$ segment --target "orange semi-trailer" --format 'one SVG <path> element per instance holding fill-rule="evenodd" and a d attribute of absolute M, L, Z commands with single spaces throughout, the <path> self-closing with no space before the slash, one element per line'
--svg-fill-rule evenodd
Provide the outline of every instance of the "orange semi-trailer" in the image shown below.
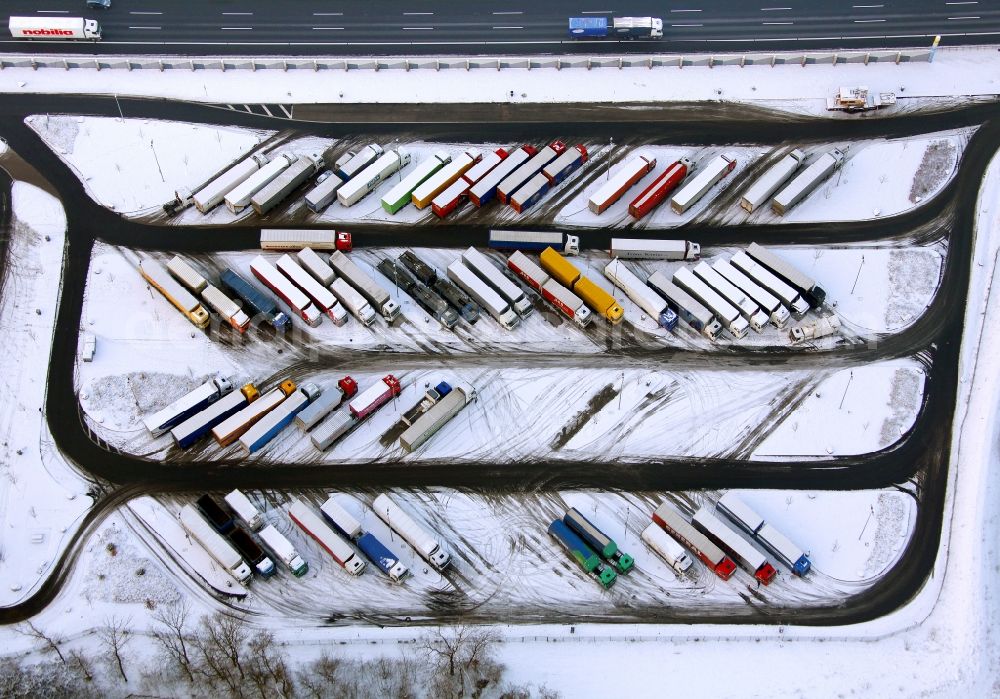
<path fill-rule="evenodd" d="M 581 274 L 577 268 L 551 248 L 547 248 L 540 254 L 540 261 L 544 270 L 555 280 L 572 291 L 584 301 L 587 306 L 604 317 L 613 324 L 621 323 L 624 315 L 624 311 L 611 295 L 599 286 Z"/>

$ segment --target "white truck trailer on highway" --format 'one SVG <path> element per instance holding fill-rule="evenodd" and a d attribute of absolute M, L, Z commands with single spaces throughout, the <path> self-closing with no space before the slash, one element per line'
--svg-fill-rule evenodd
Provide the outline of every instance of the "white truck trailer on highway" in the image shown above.
<path fill-rule="evenodd" d="M 717 292 L 700 279 L 689 269 L 682 267 L 674 272 L 673 282 L 685 290 L 701 302 L 714 313 L 722 324 L 735 338 L 740 339 L 746 336 L 749 328 L 749 323 L 732 304 L 727 301 Z"/>
<path fill-rule="evenodd" d="M 227 541 L 207 522 L 193 505 L 185 503 L 180 512 L 180 522 L 182 526 L 194 540 L 198 542 L 213 559 L 241 583 L 246 583 L 250 580 L 252 573 L 251 569 L 231 544 Z"/>
<path fill-rule="evenodd" d="M 813 279 L 798 268 L 777 254 L 755 243 L 751 243 L 746 252 L 751 257 L 768 268 L 798 291 L 807 302 L 814 308 L 822 306 L 826 298 L 826 292 Z"/>
<path fill-rule="evenodd" d="M 821 155 L 803 171 L 788 183 L 774 198 L 771 203 L 771 207 L 777 214 L 782 215 L 786 213 L 814 190 L 826 179 L 843 165 L 845 158 L 843 152 L 838 149 L 834 149 Z"/>
<path fill-rule="evenodd" d="M 751 328 L 758 333 L 763 331 L 769 320 L 768 314 L 764 313 L 756 303 L 745 293 L 727 280 L 705 262 L 701 262 L 693 268 L 694 273 L 734 306 L 749 323 Z"/>
<path fill-rule="evenodd" d="M 714 317 L 711 311 L 685 291 L 671 281 L 660 271 L 656 271 L 649 278 L 646 283 L 664 297 L 681 318 L 697 331 L 701 332 L 709 339 L 714 341 L 722 331 L 722 326 Z"/>
<path fill-rule="evenodd" d="M 781 303 L 779 299 L 726 260 L 718 259 L 712 265 L 713 269 L 729 282 L 744 292 L 768 314 L 771 323 L 778 329 L 784 328 L 790 317 L 788 309 Z"/>
<path fill-rule="evenodd" d="M 794 149 L 763 173 L 746 191 L 741 199 L 740 206 L 748 212 L 752 212 L 768 202 L 774 194 L 795 172 L 806 158 L 804 152 L 799 149 Z"/>
<path fill-rule="evenodd" d="M 700 259 L 700 245 L 686 240 L 663 240 L 611 238 L 610 256 L 625 259 L 680 260 L 694 261 Z"/>
<path fill-rule="evenodd" d="M 267 213 L 287 197 L 317 171 L 323 164 L 322 156 L 318 154 L 300 155 L 287 169 L 286 169 L 272 181 L 252 196 L 250 202 L 255 212 L 259 215 L 263 215 Z"/>
<path fill-rule="evenodd" d="M 380 494 L 375 499 L 372 506 L 377 515 L 392 529 L 396 532 L 413 547 L 416 552 L 438 570 L 443 570 L 447 568 L 451 561 L 450 555 L 433 536 L 420 526 L 386 494 Z"/>
<path fill-rule="evenodd" d="M 508 330 L 516 328 L 520 321 L 519 316 L 501 296 L 491 287 L 484 282 L 460 260 L 456 260 L 447 267 L 448 277 L 471 297 L 503 327 Z"/>
<path fill-rule="evenodd" d="M 698 201 L 720 180 L 731 172 L 736 166 L 736 156 L 732 154 L 721 154 L 713 158 L 705 167 L 700 167 L 697 175 L 686 183 L 681 188 L 670 200 L 671 209 L 678 214 L 682 214 Z"/>
<path fill-rule="evenodd" d="M 253 196 L 276 178 L 294 162 L 297 156 L 287 153 L 281 153 L 273 160 L 262 167 L 226 194 L 225 199 L 226 206 L 233 214 L 237 214 L 244 210 L 250 203 Z"/>
<path fill-rule="evenodd" d="M 398 317 L 401 311 L 399 304 L 391 299 L 389 293 L 379 285 L 365 272 L 341 251 L 337 250 L 330 255 L 330 265 L 341 278 L 349 283 L 362 294 L 372 306 L 390 323 Z"/>
<path fill-rule="evenodd" d="M 533 310 L 531 302 L 520 287 L 508 278 L 500 269 L 493 265 L 482 252 L 471 246 L 462 253 L 462 259 L 466 266 L 474 272 L 511 304 L 512 308 L 523 318 L 529 316 Z"/>
<path fill-rule="evenodd" d="M 784 304 L 788 306 L 797 317 L 804 315 L 809 309 L 809 304 L 801 297 L 797 291 L 744 252 L 740 251 L 732 256 L 731 261 L 732 265 L 747 275 L 753 280 L 778 297 Z"/>
<path fill-rule="evenodd" d="M 99 41 L 103 35 L 99 21 L 76 17 L 29 16 L 10 16 L 8 27 L 12 37 L 17 38 L 41 40 L 83 40 Z"/>
<path fill-rule="evenodd" d="M 369 194 L 382 182 L 396 172 L 410 163 L 411 155 L 407 150 L 400 148 L 386 152 L 342 186 L 337 190 L 337 199 L 342 206 L 348 207 L 353 205 Z"/>
<path fill-rule="evenodd" d="M 197 209 L 203 214 L 208 212 L 223 201 L 227 194 L 269 162 L 266 154 L 258 153 L 232 166 L 195 193 L 192 198 Z"/>

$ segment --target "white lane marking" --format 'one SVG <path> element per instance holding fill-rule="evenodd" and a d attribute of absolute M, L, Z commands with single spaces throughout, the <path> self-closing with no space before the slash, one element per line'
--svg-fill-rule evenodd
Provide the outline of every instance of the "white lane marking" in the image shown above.
<path fill-rule="evenodd" d="M 423 30 L 432 30 L 435 28 L 431 27 L 402 27 L 402 30 L 407 30 L 411 31 L 418 30 L 416 31 Z"/>
<path fill-rule="evenodd" d="M 522 26 L 494 26 L 493 29 L 496 30 L 522 30 L 525 28 Z"/>
<path fill-rule="evenodd" d="M 254 28 L 250 27 L 220 27 L 220 29 L 225 31 L 238 30 L 236 31 L 243 30 L 251 30 Z"/>
<path fill-rule="evenodd" d="M 978 4 L 978 0 L 966 0 L 964 1 L 954 1 L 944 3 L 947 5 L 973 5 Z"/>
<path fill-rule="evenodd" d="M 674 27 L 701 27 L 704 25 L 702 24 L 672 24 L 669 26 Z"/>
<path fill-rule="evenodd" d="M 224 16 L 252 16 L 254 12 L 222 12 L 221 14 Z"/>
<path fill-rule="evenodd" d="M 129 29 L 134 30 L 161 30 L 161 26 L 130 26 Z"/>
<path fill-rule="evenodd" d="M 982 18 L 978 16 L 964 16 L 962 17 L 949 17 L 946 19 L 950 21 L 955 20 L 977 20 Z"/>
<path fill-rule="evenodd" d="M 312 30 L 344 30 L 344 27 L 312 27 Z"/>
<path fill-rule="evenodd" d="M 613 14 L 614 10 L 602 10 L 600 11 L 582 11 L 581 14 Z"/>
<path fill-rule="evenodd" d="M 882 3 L 877 5 L 852 5 L 852 8 L 859 9 L 879 8 L 883 8 L 884 6 Z"/>
<path fill-rule="evenodd" d="M 673 9 L 669 11 L 672 13 L 686 13 L 701 12 L 701 9 Z"/>
<path fill-rule="evenodd" d="M 888 20 L 884 19 L 869 19 L 867 20 L 854 20 L 854 23 L 871 23 L 884 22 Z"/>
<path fill-rule="evenodd" d="M 790 7 L 768 7 L 764 8 L 760 8 L 760 11 L 766 12 L 773 11 L 789 11 L 793 9 Z"/>
<path fill-rule="evenodd" d="M 523 14 L 523 11 L 495 11 L 491 14 L 496 15 L 519 15 Z"/>
<path fill-rule="evenodd" d="M 435 13 L 431 12 L 403 12 L 402 14 L 405 16 L 415 16 L 432 15 Z"/>
<path fill-rule="evenodd" d="M 314 12 L 312 16 L 343 16 L 343 12 Z"/>
<path fill-rule="evenodd" d="M 41 13 L 64 14 L 68 14 L 69 10 L 36 10 L 36 12 Z"/>
<path fill-rule="evenodd" d="M 793 25 L 794 23 L 795 22 L 788 21 L 786 22 L 762 22 L 762 25 Z"/>
<path fill-rule="evenodd" d="M 162 12 L 154 11 L 130 11 L 130 15 L 162 15 Z"/>

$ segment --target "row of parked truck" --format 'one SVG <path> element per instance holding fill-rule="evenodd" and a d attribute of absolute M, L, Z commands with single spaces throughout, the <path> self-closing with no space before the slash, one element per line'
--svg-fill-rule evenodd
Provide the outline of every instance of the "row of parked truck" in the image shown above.
<path fill-rule="evenodd" d="M 357 381 L 347 375 L 334 384 L 322 387 L 310 382 L 298 385 L 288 378 L 264 394 L 251 382 L 236 390 L 232 382 L 221 376 L 213 378 L 144 419 L 144 425 L 154 438 L 169 433 L 178 449 L 187 449 L 210 435 L 221 448 L 237 443 L 245 456 L 257 452 L 294 423 L 302 434 L 309 434 L 314 447 L 322 451 L 346 435 L 377 411 L 402 393 L 402 385 L 391 373 L 359 393 Z M 422 445 L 477 396 L 472 386 L 459 384 L 454 387 L 443 381 L 427 391 L 401 418 L 406 427 L 400 437 L 400 446 L 409 453 Z M 346 401 L 346 409 L 337 410 Z"/>
<path fill-rule="evenodd" d="M 678 511 L 664 502 L 652 514 L 652 522 L 641 533 L 641 540 L 680 575 L 692 567 L 691 553 L 723 580 L 728 580 L 739 565 L 762 584 L 770 584 L 778 572 L 761 549 L 798 576 L 805 576 L 811 568 L 811 562 L 806 554 L 773 526 L 768 523 L 733 492 L 726 492 L 714 506 L 707 504 L 700 507 L 689 521 Z M 585 572 L 592 576 L 606 589 L 612 587 L 620 573 L 628 572 L 634 565 L 633 558 L 620 550 L 615 541 L 574 508 L 566 512 L 563 518 L 552 521 L 548 530 Z"/>
<path fill-rule="evenodd" d="M 255 504 L 242 491 L 234 490 L 225 496 L 223 504 L 207 493 L 199 497 L 194 504 L 184 504 L 179 513 L 180 523 L 189 536 L 205 550 L 211 558 L 241 583 L 250 582 L 254 572 L 263 577 L 270 577 L 278 571 L 274 560 L 280 561 L 295 577 L 303 577 L 309 570 L 309 565 L 285 535 L 267 521 Z M 317 510 L 298 499 L 292 500 L 288 509 L 289 518 L 351 575 L 362 575 L 369 561 L 394 582 L 402 582 L 410 573 L 397 555 L 372 533 L 364 529 L 360 521 L 339 498 L 331 495 Z M 430 532 L 386 494 L 380 494 L 372 501 L 371 510 L 421 557 L 438 570 L 444 571 L 451 563 L 451 556 Z"/>

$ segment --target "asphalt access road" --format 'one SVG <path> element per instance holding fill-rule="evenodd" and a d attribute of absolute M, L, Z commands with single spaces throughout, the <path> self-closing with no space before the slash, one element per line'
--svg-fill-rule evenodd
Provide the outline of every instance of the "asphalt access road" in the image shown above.
<path fill-rule="evenodd" d="M 444 0 L 383 3 L 343 0 L 332 7 L 326 0 L 297 0 L 293 4 L 262 0 L 221 3 L 192 3 L 186 0 L 149 0 L 140 6 L 120 0 L 108 11 L 83 11 L 81 0 L 48 0 L 42 9 L 28 0 L 8 0 L 4 9 L 11 15 L 57 14 L 84 15 L 101 21 L 104 36 L 100 43 L 55 41 L 30 42 L 4 37 L 0 43 L 7 52 L 138 53 L 289 55 L 428 55 L 432 54 L 623 53 L 767 50 L 928 46 L 934 35 L 942 35 L 947 45 L 995 43 L 1000 35 L 1000 12 L 986 3 L 947 3 L 936 0 L 910 0 L 905 7 L 852 4 L 843 0 L 802 0 L 793 7 L 763 7 L 736 0 L 694 1 L 670 8 L 653 0 L 631 0 L 624 13 L 631 16 L 661 16 L 665 28 L 663 41 L 630 41 L 613 38 L 580 42 L 567 38 L 567 17 L 622 15 L 590 0 L 556 0 L 530 5 Z"/>
<path fill-rule="evenodd" d="M 117 482 L 129 482 L 127 492 L 184 491 L 241 487 L 294 488 L 314 486 L 356 488 L 435 485 L 477 489 L 531 490 L 576 487 L 592 487 L 637 490 L 669 490 L 713 487 L 853 488 L 882 486 L 917 474 L 921 488 L 917 529 L 901 562 L 873 588 L 854 597 L 845 605 L 776 612 L 757 610 L 734 620 L 731 610 L 687 616 L 680 610 L 663 610 L 661 619 L 643 612 L 643 620 L 758 622 L 764 620 L 812 624 L 847 623 L 877 617 L 907 601 L 919 588 L 933 562 L 939 537 L 957 377 L 957 360 L 962 328 L 962 315 L 953 312 L 944 319 L 932 341 L 933 371 L 929 374 L 925 402 L 915 428 L 897 447 L 868 457 L 845 458 L 819 464 L 809 462 L 765 464 L 709 459 L 630 465 L 559 464 L 560 473 L 553 472 L 551 464 L 485 465 L 454 468 L 441 464 L 329 469 L 292 465 L 267 468 L 249 465 L 234 470 L 223 464 L 190 465 L 181 472 L 101 449 L 81 431 L 73 385 L 74 352 L 67 350 L 54 353 L 50 367 L 47 412 L 59 449 L 87 470 Z M 30 149 L 32 162 L 52 178 L 67 205 L 69 220 L 69 257 L 53 345 L 58 348 L 75 348 L 91 246 L 101 223 L 88 216 L 101 210 L 86 199 L 79 182 L 47 149 L 31 146 L 32 135 L 16 120 L 3 119 L 0 131 L 23 156 L 22 144 Z M 947 295 L 949 309 L 964 308 L 971 253 L 972 229 L 979 183 L 986 165 L 1000 142 L 1000 125 L 991 121 L 980 132 L 975 147 L 968 147 L 958 176 L 950 190 L 951 246 L 940 296 Z M 13 620 L 51 599 L 69 568 L 63 567 L 28 603 L 6 611 L 6 620 Z M 84 538 L 80 533 L 59 563 L 65 567 L 74 559 Z M 100 502 L 90 514 L 95 517 L 111 506 Z"/>

